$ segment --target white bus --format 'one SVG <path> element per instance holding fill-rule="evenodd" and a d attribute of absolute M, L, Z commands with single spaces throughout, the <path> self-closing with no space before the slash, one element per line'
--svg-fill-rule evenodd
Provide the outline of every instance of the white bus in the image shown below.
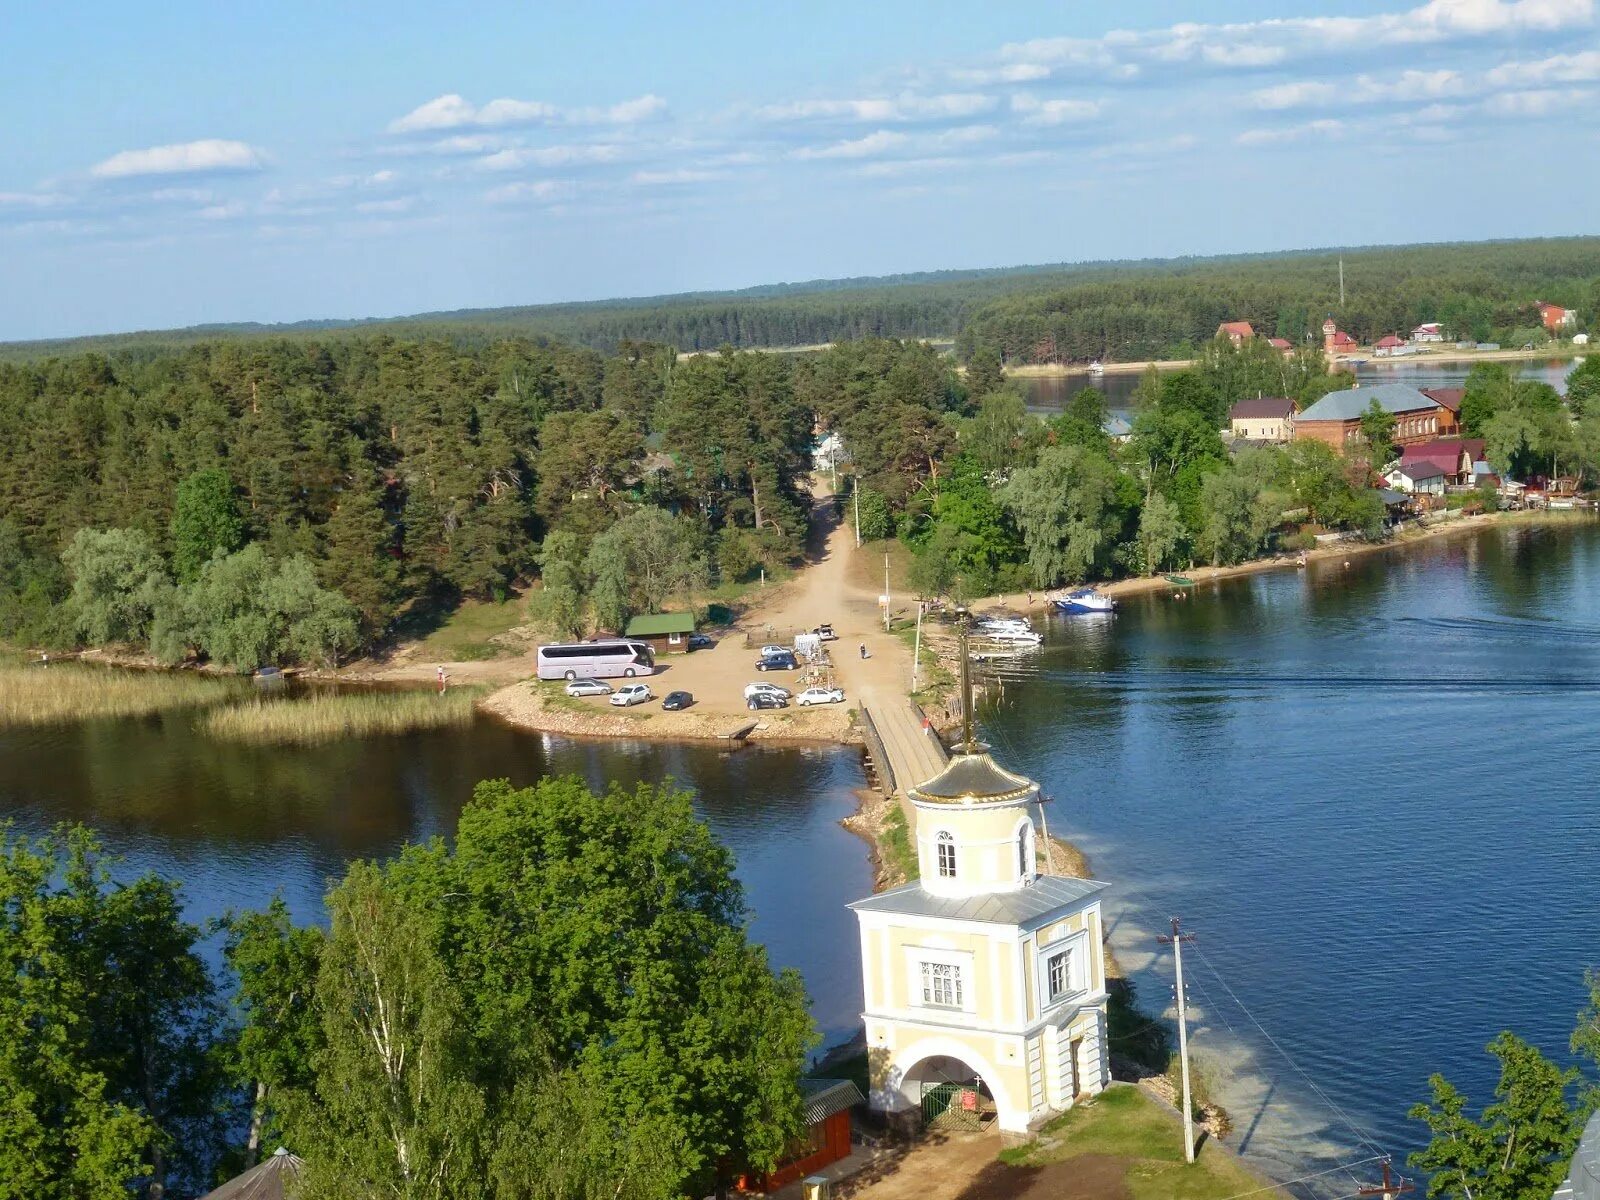
<path fill-rule="evenodd" d="M 540 680 L 629 677 L 654 674 L 655 662 L 653 650 L 647 643 L 635 641 L 595 641 L 583 643 L 542 645 L 537 650 L 537 673 Z"/>

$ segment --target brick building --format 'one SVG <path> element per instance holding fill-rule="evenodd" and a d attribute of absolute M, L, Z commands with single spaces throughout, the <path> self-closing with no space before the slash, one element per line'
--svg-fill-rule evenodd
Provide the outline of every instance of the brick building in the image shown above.
<path fill-rule="evenodd" d="M 1338 451 L 1361 438 L 1361 418 L 1375 401 L 1395 418 L 1394 441 L 1401 446 L 1455 436 L 1458 430 L 1459 398 L 1453 408 L 1434 396 L 1408 385 L 1391 383 L 1350 389 L 1328 394 L 1298 415 L 1294 420 L 1293 435 L 1296 440 L 1309 439 L 1322 441 Z"/>

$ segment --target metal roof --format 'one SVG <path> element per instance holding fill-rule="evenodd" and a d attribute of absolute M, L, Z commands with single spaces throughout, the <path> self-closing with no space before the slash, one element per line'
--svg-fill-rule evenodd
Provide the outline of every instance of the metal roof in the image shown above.
<path fill-rule="evenodd" d="M 627 625 L 624 636 L 631 637 L 644 637 L 675 633 L 686 633 L 694 631 L 694 618 L 692 614 L 675 612 L 643 615 L 632 618 Z"/>
<path fill-rule="evenodd" d="M 1554 1194 L 1553 1200 L 1600 1200 L 1600 1113 L 1596 1113 L 1588 1121 L 1572 1161 L 1568 1177 Z"/>
<path fill-rule="evenodd" d="M 849 904 L 853 910 L 1022 927 L 1026 928 L 1045 923 L 1067 909 L 1077 909 L 1108 886 L 1098 881 L 1073 877 L 1047 875 L 1037 877 L 1033 883 L 1015 890 L 967 897 L 940 896 L 929 893 L 916 881 Z"/>
<path fill-rule="evenodd" d="M 1001 803 L 1023 799 L 1037 791 L 1037 783 L 1001 768 L 978 742 L 969 747 L 957 746 L 947 766 L 931 779 L 907 790 L 913 802 L 944 804 L 976 804 Z"/>
<path fill-rule="evenodd" d="M 226 1182 L 207 1194 L 201 1200 L 283 1200 L 299 1177 L 304 1161 L 280 1146 L 274 1154 L 252 1168 Z"/>
<path fill-rule="evenodd" d="M 1286 418 L 1294 413 L 1294 402 L 1288 398 L 1267 396 L 1241 399 L 1230 407 L 1230 417 L 1234 419 L 1249 418 Z"/>
<path fill-rule="evenodd" d="M 1404 384 L 1388 383 L 1348 389 L 1328 394 L 1298 415 L 1297 422 L 1325 420 L 1352 420 L 1361 418 L 1375 399 L 1382 409 L 1390 413 L 1410 412 L 1444 407 L 1418 389 Z"/>
<path fill-rule="evenodd" d="M 830 1117 L 864 1102 L 864 1098 L 854 1082 L 847 1079 L 806 1078 L 799 1081 L 803 1099 L 805 1120 L 808 1125 L 818 1124 Z"/>

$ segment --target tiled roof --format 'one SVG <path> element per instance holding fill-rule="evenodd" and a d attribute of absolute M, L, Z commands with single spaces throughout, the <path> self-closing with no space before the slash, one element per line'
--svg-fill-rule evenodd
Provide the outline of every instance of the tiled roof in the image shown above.
<path fill-rule="evenodd" d="M 915 882 L 851 903 L 848 907 L 856 911 L 877 912 L 1027 928 L 1046 923 L 1068 909 L 1076 910 L 1106 889 L 1107 885 L 1097 881 L 1071 877 L 1045 875 L 1039 877 L 1031 884 L 1015 890 L 968 897 L 949 897 L 930 894 Z"/>
<path fill-rule="evenodd" d="M 1441 406 L 1437 402 L 1417 389 L 1405 384 L 1390 383 L 1372 386 L 1353 388 L 1328 394 L 1301 413 L 1297 419 L 1300 422 L 1324 420 L 1357 420 L 1369 407 L 1375 399 L 1385 411 L 1392 413 L 1423 411 Z"/>
<path fill-rule="evenodd" d="M 1223 322 L 1219 327 L 1218 334 L 1237 335 L 1243 337 L 1254 337 L 1254 330 L 1248 321 Z"/>
<path fill-rule="evenodd" d="M 1425 395 L 1434 400 L 1443 407 L 1453 412 L 1459 413 L 1461 403 L 1464 396 L 1464 388 L 1428 388 L 1420 389 Z"/>
<path fill-rule="evenodd" d="M 1255 418 L 1286 417 L 1294 412 L 1294 401 L 1280 397 L 1256 397 L 1239 400 L 1230 409 L 1230 419 Z"/>

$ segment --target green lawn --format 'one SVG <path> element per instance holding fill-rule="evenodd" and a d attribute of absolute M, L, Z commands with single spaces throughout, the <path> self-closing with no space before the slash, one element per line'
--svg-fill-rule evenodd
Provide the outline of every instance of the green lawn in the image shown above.
<path fill-rule="evenodd" d="M 512 597 L 501 602 L 463 601 L 441 626 L 433 631 L 419 643 L 420 657 L 430 661 L 451 662 L 478 661 L 497 657 L 507 652 L 491 641 L 492 638 L 526 622 L 526 600 L 522 597 Z"/>
<path fill-rule="evenodd" d="M 1089 1154 L 1117 1156 L 1127 1160 L 1124 1178 L 1133 1200 L 1221 1200 L 1267 1186 L 1265 1181 L 1242 1166 L 1230 1153 L 1212 1144 L 1203 1144 L 1193 1166 L 1183 1162 L 1181 1128 L 1178 1116 L 1132 1085 L 1112 1087 L 1090 1104 L 1080 1105 L 1044 1128 L 1038 1141 L 1001 1152 L 1002 1160 L 1015 1166 L 1044 1167 Z M 1261 1200 L 1283 1193 L 1261 1192 Z"/>

